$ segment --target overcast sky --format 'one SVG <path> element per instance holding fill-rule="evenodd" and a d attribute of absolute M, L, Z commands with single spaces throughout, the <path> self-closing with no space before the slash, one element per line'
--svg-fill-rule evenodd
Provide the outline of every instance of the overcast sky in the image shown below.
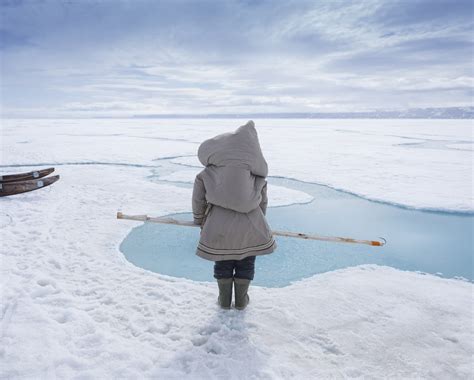
<path fill-rule="evenodd" d="M 172 113 L 311 112 L 359 111 L 421 107 L 470 106 L 473 94 L 473 4 L 472 0 L 378 1 L 257 1 L 170 1 L 72 0 L 40 1 L 1 0 L 0 38 L 2 105 L 4 116 L 117 115 Z"/>

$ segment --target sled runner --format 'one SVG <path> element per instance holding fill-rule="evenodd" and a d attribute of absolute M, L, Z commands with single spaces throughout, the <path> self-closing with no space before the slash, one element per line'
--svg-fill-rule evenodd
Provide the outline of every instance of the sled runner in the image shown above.
<path fill-rule="evenodd" d="M 60 179 L 59 175 L 49 177 L 40 179 L 28 180 L 12 182 L 0 182 L 0 196 L 8 196 L 28 192 L 36 190 L 50 185 Z"/>
<path fill-rule="evenodd" d="M 39 170 L 37 171 L 33 171 L 25 173 L 12 174 L 0 176 L 0 183 L 15 182 L 28 180 L 39 179 L 45 177 L 50 174 L 56 169 L 52 168 L 48 168 L 46 169 Z"/>
<path fill-rule="evenodd" d="M 383 237 L 378 240 L 364 240 L 340 237 L 329 236 L 315 235 L 285 231 L 272 231 L 272 235 L 278 236 L 291 237 L 303 239 L 324 241 L 348 243 L 364 244 L 374 246 L 381 246 L 385 245 L 386 241 Z M 193 227 L 200 227 L 200 226 L 191 221 L 182 221 L 167 217 L 158 218 L 145 215 L 126 215 L 121 212 L 117 212 L 117 219 L 125 219 L 139 221 L 146 221 L 158 223 L 179 225 Z"/>

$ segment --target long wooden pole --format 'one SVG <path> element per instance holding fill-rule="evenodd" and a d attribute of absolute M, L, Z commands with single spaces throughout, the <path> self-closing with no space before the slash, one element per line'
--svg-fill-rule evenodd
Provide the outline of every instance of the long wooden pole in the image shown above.
<path fill-rule="evenodd" d="M 382 240 L 362 240 L 349 238 L 317 235 L 310 235 L 302 233 L 298 233 L 285 231 L 272 231 L 273 235 L 280 236 L 312 240 L 336 242 L 347 243 L 364 244 L 372 246 L 381 246 L 385 245 L 386 241 L 384 238 L 379 238 Z M 150 217 L 146 215 L 126 215 L 121 212 L 117 212 L 117 219 L 123 219 L 139 221 L 145 221 L 157 223 L 170 224 L 193 227 L 199 227 L 199 225 L 195 224 L 191 221 L 182 221 L 167 217 Z"/>

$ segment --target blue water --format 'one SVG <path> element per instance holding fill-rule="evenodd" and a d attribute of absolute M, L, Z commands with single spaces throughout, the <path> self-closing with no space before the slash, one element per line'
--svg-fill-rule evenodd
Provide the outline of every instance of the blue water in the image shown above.
<path fill-rule="evenodd" d="M 272 179 L 268 182 L 278 185 L 300 190 L 312 195 L 315 199 L 311 203 L 269 208 L 267 212 L 268 221 L 273 229 L 374 240 L 381 236 L 386 238 L 388 242 L 384 247 L 372 247 L 364 245 L 310 241 L 292 238 L 276 237 L 278 248 L 273 254 L 257 257 L 254 284 L 271 287 L 283 287 L 294 281 L 320 273 L 361 264 L 378 264 L 406 270 L 430 273 L 445 277 L 461 277 L 473 281 L 473 234 L 474 216 L 451 213 L 417 211 L 371 201 L 323 186 L 285 179 Z M 200 232 L 199 228 L 195 228 L 146 223 L 133 229 L 121 244 L 120 249 L 129 261 L 138 266 L 158 273 L 201 281 L 213 281 L 213 263 L 197 257 L 195 251 Z M 173 217 L 191 220 L 191 214 L 180 214 Z"/>

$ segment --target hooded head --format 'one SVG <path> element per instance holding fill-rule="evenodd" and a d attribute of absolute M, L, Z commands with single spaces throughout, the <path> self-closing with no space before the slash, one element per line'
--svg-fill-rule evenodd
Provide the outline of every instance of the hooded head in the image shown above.
<path fill-rule="evenodd" d="M 221 134 L 205 141 L 201 144 L 198 150 L 198 157 L 201 163 L 205 166 L 213 165 L 216 166 L 226 166 L 243 168 L 249 170 L 252 174 L 263 177 L 268 176 L 268 167 L 261 150 L 256 129 L 253 121 L 249 121 L 248 123 L 240 127 L 235 132 Z"/>

